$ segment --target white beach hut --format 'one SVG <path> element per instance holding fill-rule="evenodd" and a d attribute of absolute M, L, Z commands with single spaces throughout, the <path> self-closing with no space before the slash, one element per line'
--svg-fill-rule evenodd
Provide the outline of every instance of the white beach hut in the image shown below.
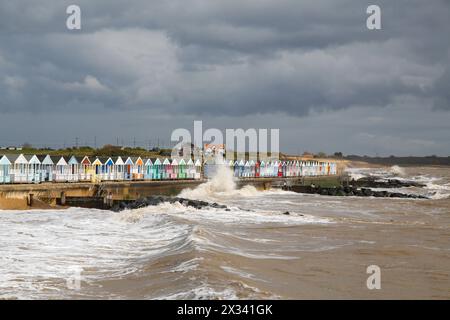
<path fill-rule="evenodd" d="M 0 184 L 5 183 L 10 183 L 11 181 L 10 173 L 11 167 L 11 163 L 7 156 L 3 155 L 1 156 L 0 154 Z"/>
<path fill-rule="evenodd" d="M 38 157 L 41 162 L 41 175 L 40 179 L 42 182 L 46 181 L 48 182 L 53 181 L 54 162 L 53 161 L 50 156 L 51 155 L 40 155 L 42 156 L 38 156 Z"/>
<path fill-rule="evenodd" d="M 11 182 L 16 183 L 27 183 L 28 181 L 28 162 L 24 155 L 20 154 L 21 155 L 12 155 L 8 156 L 8 157 L 12 164 L 11 177 Z"/>
<path fill-rule="evenodd" d="M 198 158 L 195 162 L 195 174 L 194 179 L 198 179 L 197 180 L 201 179 L 201 175 L 202 165 L 200 160 Z"/>
<path fill-rule="evenodd" d="M 189 179 L 194 179 L 195 177 L 195 168 L 193 160 L 190 158 L 187 163 L 186 166 L 186 171 L 188 180 Z"/>
<path fill-rule="evenodd" d="M 125 164 L 123 160 L 120 156 L 118 156 L 115 162 L 114 169 L 114 180 L 118 180 L 119 181 L 124 180 L 125 166 Z"/>
<path fill-rule="evenodd" d="M 27 178 L 27 182 L 30 183 L 40 183 L 41 179 L 41 162 L 36 155 L 25 155 L 24 157 L 27 159 L 28 163 Z"/>
<path fill-rule="evenodd" d="M 64 157 L 60 157 L 56 164 L 55 169 L 55 174 L 54 174 L 56 183 L 57 182 L 65 182 L 69 181 L 70 167 Z"/>

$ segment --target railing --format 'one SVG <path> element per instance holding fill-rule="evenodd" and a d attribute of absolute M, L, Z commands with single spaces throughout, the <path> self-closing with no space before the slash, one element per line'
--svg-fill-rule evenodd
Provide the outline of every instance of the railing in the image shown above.
<path fill-rule="evenodd" d="M 90 172 L 80 172 L 73 174 L 69 171 L 67 172 L 40 170 L 33 173 L 29 171 L 24 172 L 15 171 L 14 169 L 10 170 L 8 175 L 4 175 L 0 176 L 0 183 L 38 183 L 46 181 L 53 182 L 74 182 L 83 181 L 87 182 L 114 181 L 140 181 L 163 180 L 176 180 L 193 179 L 198 180 L 203 178 L 199 167 L 193 168 L 188 168 L 182 171 L 172 168 L 166 171 L 144 167 L 143 171 L 139 173 L 135 171 L 129 173 L 125 172 L 104 172 L 97 174 Z M 335 167 L 303 167 L 289 168 L 280 171 L 280 167 L 265 167 L 261 168 L 247 167 L 231 167 L 234 177 L 241 179 L 276 178 L 286 178 L 324 176 L 332 176 L 337 175 Z M 210 177 L 215 170 L 204 166 L 206 177 Z"/>

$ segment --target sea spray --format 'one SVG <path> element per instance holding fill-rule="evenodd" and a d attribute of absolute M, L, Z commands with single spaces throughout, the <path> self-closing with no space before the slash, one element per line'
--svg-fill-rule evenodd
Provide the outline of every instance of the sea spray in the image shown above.
<path fill-rule="evenodd" d="M 395 175 L 404 176 L 406 175 L 404 174 L 406 174 L 404 169 L 399 166 L 395 165 L 390 168 L 390 172 Z"/>
<path fill-rule="evenodd" d="M 207 199 L 219 200 L 223 198 L 240 196 L 241 197 L 248 197 L 256 195 L 258 192 L 255 187 L 248 185 L 240 189 L 237 189 L 236 183 L 231 169 L 223 161 L 223 159 L 216 158 L 216 169 L 212 178 L 194 189 L 186 189 L 181 192 L 179 196 L 185 198 L 201 200 L 209 200 Z"/>

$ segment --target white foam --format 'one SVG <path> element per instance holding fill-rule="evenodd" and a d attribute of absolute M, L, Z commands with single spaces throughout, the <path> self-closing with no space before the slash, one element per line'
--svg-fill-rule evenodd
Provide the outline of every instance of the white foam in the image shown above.
<path fill-rule="evenodd" d="M 224 199 L 239 197 L 247 197 L 256 196 L 258 192 L 255 187 L 248 185 L 240 189 L 237 189 L 235 179 L 231 170 L 226 164 L 219 164 L 214 176 L 208 181 L 200 185 L 194 189 L 186 189 L 181 192 L 179 196 L 185 198 L 200 200 L 211 200 L 216 201 Z"/>
<path fill-rule="evenodd" d="M 401 167 L 397 165 L 395 165 L 390 168 L 390 172 L 396 175 L 403 176 L 407 175 L 406 174 L 404 168 Z"/>
<path fill-rule="evenodd" d="M 146 261 L 178 251 L 183 248 L 188 240 L 189 226 L 175 223 L 160 215 L 148 215 L 141 219 L 139 223 L 129 223 L 127 219 L 121 219 L 119 214 L 106 211 L 73 208 L 62 211 L 55 210 L 11 212 L 2 212 L 0 219 L 2 230 L 0 234 L 0 286 L 0 297 L 12 295 L 23 298 L 61 297 L 66 288 L 65 283 L 74 273 L 74 267 L 79 268 L 83 279 L 86 283 L 107 277 L 124 277 L 139 270 Z"/>

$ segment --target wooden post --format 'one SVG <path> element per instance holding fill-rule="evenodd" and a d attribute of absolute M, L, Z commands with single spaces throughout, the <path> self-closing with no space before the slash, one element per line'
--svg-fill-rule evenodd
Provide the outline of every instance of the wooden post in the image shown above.
<path fill-rule="evenodd" d="M 61 192 L 61 205 L 65 205 L 66 203 L 66 196 L 65 192 Z"/>
<path fill-rule="evenodd" d="M 112 192 L 110 192 L 103 198 L 104 204 L 105 206 L 109 208 L 111 208 L 113 205 L 113 197 Z"/>
<path fill-rule="evenodd" d="M 31 207 L 33 204 L 33 194 L 29 194 L 27 198 L 27 205 Z"/>

